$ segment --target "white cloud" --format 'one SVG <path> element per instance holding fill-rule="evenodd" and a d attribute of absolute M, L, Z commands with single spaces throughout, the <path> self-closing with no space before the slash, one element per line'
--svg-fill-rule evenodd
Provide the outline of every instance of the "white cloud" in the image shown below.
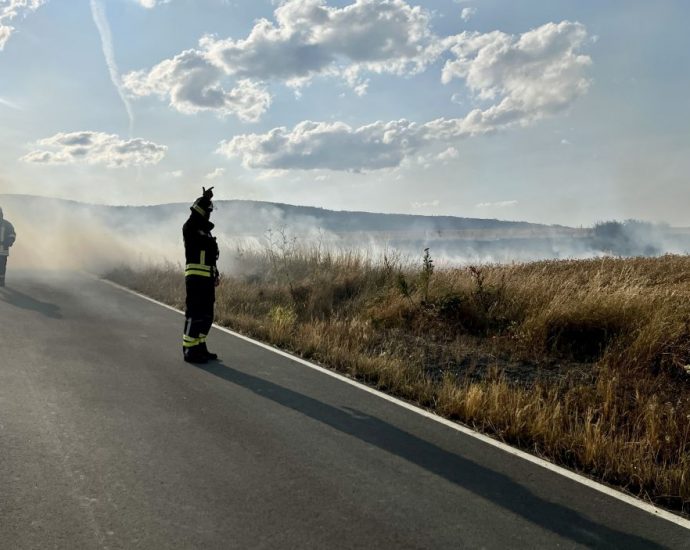
<path fill-rule="evenodd" d="M 459 153 L 456 148 L 451 146 L 436 156 L 437 160 L 444 161 L 455 159 L 459 157 Z"/>
<path fill-rule="evenodd" d="M 518 200 L 505 200 L 507 201 L 488 202 L 484 202 L 476 204 L 474 208 L 487 209 L 500 208 L 505 208 L 515 206 L 518 204 Z"/>
<path fill-rule="evenodd" d="M 52 164 L 102 164 L 110 168 L 114 168 L 155 164 L 163 160 L 168 147 L 138 138 L 125 140 L 116 135 L 87 131 L 68 133 L 59 133 L 49 138 L 43 139 L 37 142 L 38 148 L 19 159 L 29 163 Z"/>
<path fill-rule="evenodd" d="M 442 74 L 442 82 L 448 83 L 455 79 L 463 79 L 470 90 L 481 100 L 500 100 L 489 109 L 476 115 L 476 124 L 486 126 L 504 125 L 513 122 L 528 123 L 544 116 L 556 113 L 566 108 L 578 97 L 586 92 L 590 83 L 587 73 L 592 58 L 576 52 L 586 41 L 587 35 L 584 25 L 567 21 L 559 23 L 549 23 L 518 36 L 496 31 L 484 34 L 476 33 L 463 33 L 455 38 L 456 43 L 450 49 L 456 59 L 446 61 Z"/>
<path fill-rule="evenodd" d="M 365 94 L 369 83 L 368 74 L 410 75 L 422 71 L 447 51 L 452 56 L 443 66 L 442 81 L 446 84 L 461 78 L 475 97 L 483 101 L 501 99 L 493 108 L 481 112 L 484 120 L 474 122 L 486 126 L 501 126 L 518 119 L 524 123 L 564 108 L 587 89 L 589 82 L 585 74 L 591 58 L 575 53 L 587 39 L 585 28 L 580 24 L 567 21 L 547 24 L 521 35 L 511 35 L 498 31 L 487 33 L 468 32 L 444 38 L 436 36 L 430 29 L 430 13 L 418 6 L 411 6 L 404 0 L 360 0 L 341 8 L 327 6 L 324 0 L 287 0 L 274 10 L 274 21 L 259 19 L 245 39 L 203 37 L 196 49 L 187 50 L 149 69 L 125 74 L 124 85 L 135 95 L 168 97 L 172 106 L 183 113 L 214 111 L 223 116 L 234 114 L 244 121 L 257 121 L 270 106 L 271 98 L 266 86 L 272 81 L 281 81 L 297 92 L 317 75 L 341 77 L 359 96 Z M 464 8 L 463 13 L 470 14 L 474 8 Z"/>
<path fill-rule="evenodd" d="M 245 40 L 217 40 L 211 37 L 202 38 L 201 44 L 211 57 L 223 64 L 228 73 L 239 77 L 263 80 L 278 79 L 287 81 L 306 78 L 325 72 L 340 72 L 339 66 L 343 61 L 348 71 L 361 70 L 402 74 L 424 68 L 433 58 L 435 38 L 429 29 L 430 14 L 422 8 L 410 6 L 403 0 L 358 0 L 342 8 L 328 7 L 323 0 L 287 0 L 274 11 L 275 24 L 264 19 L 258 21 Z"/>
<path fill-rule="evenodd" d="M 417 155 L 416 160 L 417 165 L 425 169 L 429 169 L 432 165 L 433 157 L 430 153 L 425 155 Z M 404 164 L 407 159 L 403 159 Z"/>
<path fill-rule="evenodd" d="M 420 148 L 420 130 L 415 124 L 405 120 L 384 123 L 378 122 L 358 128 L 353 128 L 342 122 L 335 123 L 303 121 L 290 131 L 283 127 L 274 129 L 266 134 L 239 135 L 228 141 L 221 142 L 218 152 L 227 156 L 240 156 L 246 168 L 285 169 L 373 170 L 398 166 L 406 155 Z"/>
<path fill-rule="evenodd" d="M 172 171 L 164 173 L 163 176 L 167 178 L 173 178 L 177 179 L 182 177 L 183 175 L 183 171 L 181 170 L 174 170 L 176 171 Z"/>
<path fill-rule="evenodd" d="M 205 179 L 211 180 L 212 179 L 216 179 L 223 176 L 225 173 L 225 169 L 223 168 L 217 168 L 212 172 L 206 174 Z"/>
<path fill-rule="evenodd" d="M 281 178 L 286 178 L 290 172 L 286 170 L 276 170 L 270 169 L 268 170 L 262 170 L 257 173 L 255 177 L 256 181 L 263 181 Z"/>
<path fill-rule="evenodd" d="M 435 208 L 439 206 L 441 202 L 437 199 L 430 201 L 413 202 L 412 201 L 411 206 L 416 209 Z"/>
<path fill-rule="evenodd" d="M 189 113 L 213 109 L 223 115 L 235 113 L 245 120 L 253 121 L 259 118 L 270 104 L 270 97 L 265 89 L 265 82 L 280 81 L 297 90 L 318 75 L 341 77 L 359 96 L 366 92 L 368 81 L 363 75 L 367 73 L 412 74 L 423 70 L 447 48 L 430 31 L 430 14 L 422 8 L 410 6 L 403 0 L 358 0 L 342 8 L 328 7 L 323 0 L 287 0 L 274 10 L 274 23 L 264 18 L 258 21 L 245 39 L 219 39 L 213 36 L 204 36 L 199 43 L 199 47 L 163 61 L 148 71 L 138 71 L 125 76 L 125 84 L 136 96 L 154 95 L 169 96 L 171 105 L 179 111 Z M 225 79 L 233 80 L 236 92 L 230 102 L 223 86 Z M 234 105 L 241 101 L 241 109 Z"/>
<path fill-rule="evenodd" d="M 263 134 L 246 134 L 221 142 L 218 152 L 231 157 L 241 157 L 244 167 L 264 169 L 321 169 L 359 171 L 398 167 L 407 156 L 418 154 L 422 148 L 435 144 L 455 149 L 452 144 L 462 139 L 530 123 L 563 110 L 588 89 L 587 69 L 592 61 L 589 57 L 575 52 L 587 37 L 583 26 L 577 23 L 563 22 L 559 24 L 550 23 L 519 36 L 496 32 L 486 34 L 464 33 L 456 37 L 452 50 L 457 59 L 447 62 L 443 72 L 443 80 L 447 83 L 457 78 L 464 79 L 472 92 L 483 100 L 493 100 L 493 104 L 484 109 L 474 109 L 463 118 L 449 119 L 441 118 L 420 125 L 404 120 L 385 122 L 379 121 L 355 129 L 342 122 L 301 122 L 291 130 L 281 126 Z"/>
<path fill-rule="evenodd" d="M 14 29 L 13 27 L 0 25 L 0 51 L 3 50 L 5 45 L 9 39 L 11 34 Z"/>
<path fill-rule="evenodd" d="M 15 29 L 9 23 L 19 17 L 25 16 L 29 13 L 35 11 L 48 0 L 0 0 L 0 50 L 1 52 Z"/>
<path fill-rule="evenodd" d="M 452 94 L 451 98 L 451 102 L 456 104 L 461 105 L 464 103 L 462 94 L 456 92 Z"/>
<path fill-rule="evenodd" d="M 223 74 L 222 69 L 208 60 L 202 52 L 187 50 L 174 58 L 161 62 L 150 71 L 136 71 L 124 76 L 124 86 L 134 94 L 140 96 L 157 95 L 163 97 L 169 96 L 171 106 L 183 113 L 191 114 L 203 111 L 212 111 L 222 116 L 234 114 L 244 121 L 257 121 L 271 104 L 271 97 L 262 85 L 246 79 L 238 81 L 233 89 L 226 91 L 220 84 Z"/>
<path fill-rule="evenodd" d="M 461 10 L 461 19 L 466 22 L 470 20 L 476 13 L 478 8 L 474 7 L 466 7 Z"/>
<path fill-rule="evenodd" d="M 156 7 L 156 5 L 166 4 L 170 2 L 170 0 L 135 0 L 138 4 L 145 8 L 150 9 Z"/>

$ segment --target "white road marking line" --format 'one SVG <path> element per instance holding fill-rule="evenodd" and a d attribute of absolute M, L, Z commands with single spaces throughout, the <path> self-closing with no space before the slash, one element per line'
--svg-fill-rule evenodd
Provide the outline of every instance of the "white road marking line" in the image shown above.
<path fill-rule="evenodd" d="M 451 421 L 424 409 L 382 392 L 350 378 L 259 341 L 238 333 L 214 323 L 214 328 L 282 356 L 307 367 L 351 385 L 355 387 L 448 427 L 522 459 L 579 483 L 653 515 L 690 530 L 690 520 L 656 507 L 649 503 L 586 477 L 506 444 L 458 423 Z M 180 310 L 116 283 L 105 279 L 99 279 L 105 283 L 177 313 L 184 315 Z"/>

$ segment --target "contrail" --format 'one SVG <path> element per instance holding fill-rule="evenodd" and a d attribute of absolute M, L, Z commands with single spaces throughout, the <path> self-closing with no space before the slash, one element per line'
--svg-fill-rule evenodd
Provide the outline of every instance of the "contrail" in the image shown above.
<path fill-rule="evenodd" d="M 1 97 L 0 98 L 0 105 L 16 110 L 22 110 L 22 108 L 18 105 L 12 102 Z"/>
<path fill-rule="evenodd" d="M 111 30 L 106 16 L 105 7 L 101 0 L 90 0 L 90 4 L 93 18 L 100 35 L 103 51 L 112 82 L 116 88 L 119 96 L 124 104 L 129 120 L 129 130 L 130 136 L 132 138 L 134 122 L 134 115 L 129 101 L 124 91 L 120 74 L 115 58 Z"/>

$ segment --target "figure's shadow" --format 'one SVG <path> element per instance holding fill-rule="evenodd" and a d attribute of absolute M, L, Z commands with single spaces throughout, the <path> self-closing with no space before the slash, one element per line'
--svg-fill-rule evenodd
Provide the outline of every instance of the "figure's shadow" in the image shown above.
<path fill-rule="evenodd" d="M 542 528 L 581 545 L 598 548 L 655 549 L 664 547 L 647 539 L 610 528 L 584 516 L 568 507 L 541 498 L 522 485 L 507 476 L 446 450 L 377 418 L 356 410 L 343 410 L 260 378 L 239 371 L 218 363 L 210 363 L 196 367 L 245 388 L 262 397 L 298 412 L 369 444 L 402 458 L 483 498 Z"/>
<path fill-rule="evenodd" d="M 15 307 L 23 309 L 37 312 L 47 317 L 54 319 L 63 319 L 62 315 L 60 311 L 60 307 L 50 302 L 43 302 L 23 293 L 11 288 L 5 287 L 0 289 L 0 296 L 4 302 Z"/>

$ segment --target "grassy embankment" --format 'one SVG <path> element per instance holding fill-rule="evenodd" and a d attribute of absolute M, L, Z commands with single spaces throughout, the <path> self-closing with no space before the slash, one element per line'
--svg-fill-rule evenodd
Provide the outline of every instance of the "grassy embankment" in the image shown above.
<path fill-rule="evenodd" d="M 244 274 L 224 279 L 217 293 L 216 320 L 222 324 L 363 380 L 374 386 L 472 426 L 512 444 L 676 510 L 690 511 L 690 256 L 670 256 L 654 259 L 602 259 L 582 261 L 551 261 L 514 265 L 435 269 L 430 257 L 415 266 L 388 259 L 376 263 L 356 254 L 339 255 L 287 248 L 240 256 Z M 184 286 L 179 267 L 134 271 L 124 268 L 113 271 L 107 277 L 174 306 L 184 307 Z"/>

